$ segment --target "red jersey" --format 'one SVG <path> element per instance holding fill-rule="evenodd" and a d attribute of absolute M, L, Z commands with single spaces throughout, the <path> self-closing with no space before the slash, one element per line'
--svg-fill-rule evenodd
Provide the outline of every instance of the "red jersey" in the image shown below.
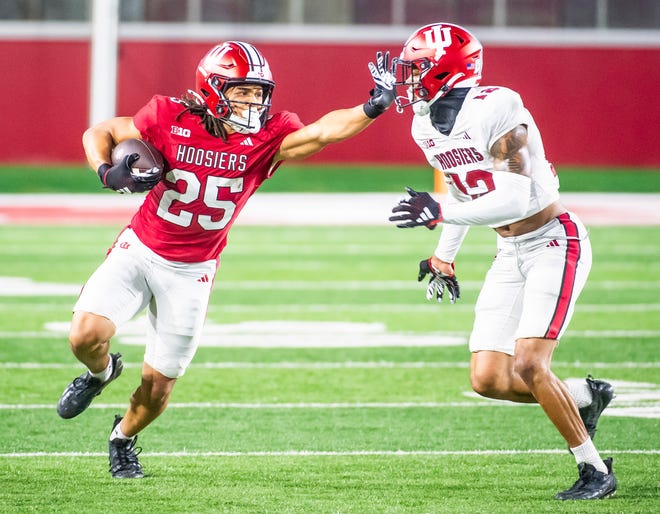
<path fill-rule="evenodd" d="M 273 159 L 285 137 L 303 126 L 298 116 L 294 113 L 284 112 L 274 114 L 257 134 L 229 134 L 226 142 L 209 134 L 198 116 L 185 113 L 177 120 L 184 107 L 178 99 L 157 95 L 134 116 L 133 120 L 143 139 L 150 142 L 162 153 L 169 170 L 163 179 L 147 195 L 144 202 L 132 219 L 130 226 L 145 245 L 168 260 L 184 262 L 200 262 L 217 258 L 226 245 L 228 231 L 249 198 L 263 182 L 272 175 L 282 161 L 273 163 Z"/>

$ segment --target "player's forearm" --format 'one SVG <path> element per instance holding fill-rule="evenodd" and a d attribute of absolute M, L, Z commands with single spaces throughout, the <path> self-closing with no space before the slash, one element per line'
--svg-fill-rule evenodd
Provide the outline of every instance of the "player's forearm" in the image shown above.
<path fill-rule="evenodd" d="M 522 218 L 528 211 L 530 197 L 531 181 L 528 177 L 508 172 L 497 172 L 492 174 L 495 188 L 489 192 L 471 201 L 444 204 L 441 206 L 442 222 L 450 224 L 464 225 L 497 226 L 498 223 L 514 219 Z"/>
<path fill-rule="evenodd" d="M 349 138 L 363 130 L 374 120 L 367 117 L 361 105 L 352 108 L 333 111 L 323 116 L 313 123 L 302 128 L 286 137 L 283 142 L 278 153 L 274 158 L 274 162 L 281 160 L 300 160 L 319 152 L 329 144 L 339 142 Z"/>
<path fill-rule="evenodd" d="M 370 118 L 364 113 L 363 106 L 361 105 L 351 108 L 332 111 L 323 116 L 317 121 L 319 133 L 318 140 L 321 144 L 325 145 L 342 141 L 356 135 L 372 123 L 374 119 Z"/>
<path fill-rule="evenodd" d="M 443 225 L 441 235 L 436 248 L 434 252 L 434 256 L 442 261 L 449 263 L 453 262 L 468 231 L 469 227 L 470 226 L 445 224 Z"/>
<path fill-rule="evenodd" d="M 95 170 L 102 164 L 111 162 L 111 153 L 113 148 L 117 143 L 126 139 L 137 138 L 141 138 L 141 134 L 135 126 L 131 117 L 117 117 L 99 123 L 87 129 L 83 135 L 83 145 L 89 165 Z"/>
<path fill-rule="evenodd" d="M 102 164 L 111 162 L 111 152 L 114 145 L 112 136 L 109 132 L 100 130 L 97 125 L 86 130 L 83 135 L 83 146 L 88 163 L 95 172 Z"/>

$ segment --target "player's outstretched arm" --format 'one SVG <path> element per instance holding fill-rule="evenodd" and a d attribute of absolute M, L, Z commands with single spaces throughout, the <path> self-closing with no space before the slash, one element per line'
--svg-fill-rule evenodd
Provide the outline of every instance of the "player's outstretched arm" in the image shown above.
<path fill-rule="evenodd" d="M 97 124 L 89 128 L 84 132 L 82 140 L 85 153 L 90 167 L 96 172 L 101 165 L 111 163 L 111 156 L 112 148 L 119 142 L 127 139 L 136 138 L 140 139 L 141 135 L 138 129 L 134 125 L 132 117 L 115 117 Z"/>
<path fill-rule="evenodd" d="M 273 161 L 303 159 L 318 152 L 329 144 L 338 142 L 351 138 L 363 130 L 388 109 L 394 101 L 395 95 L 394 77 L 390 70 L 389 57 L 389 52 L 384 53 L 378 52 L 375 64 L 370 62 L 369 67 L 374 83 L 374 87 L 370 92 L 370 97 L 364 104 L 352 108 L 335 110 L 328 113 L 316 121 L 287 136 L 283 141 Z"/>
<path fill-rule="evenodd" d="M 343 109 L 330 112 L 311 124 L 304 127 L 290 134 L 284 139 L 274 160 L 275 162 L 283 160 L 299 160 L 310 156 L 322 150 L 325 146 L 351 138 L 363 130 L 375 120 L 366 116 L 361 105 L 348 109 Z"/>

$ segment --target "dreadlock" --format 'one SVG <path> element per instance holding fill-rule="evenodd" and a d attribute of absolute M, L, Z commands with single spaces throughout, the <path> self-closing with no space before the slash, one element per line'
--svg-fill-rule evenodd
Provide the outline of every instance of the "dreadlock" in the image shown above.
<path fill-rule="evenodd" d="M 178 121 L 183 114 L 188 113 L 200 117 L 206 131 L 216 138 L 220 138 L 225 142 L 227 142 L 227 136 L 226 129 L 222 121 L 209 113 L 207 107 L 203 104 L 193 95 L 189 93 L 184 93 L 180 98 L 181 103 L 186 107 L 177 115 L 176 120 Z"/>

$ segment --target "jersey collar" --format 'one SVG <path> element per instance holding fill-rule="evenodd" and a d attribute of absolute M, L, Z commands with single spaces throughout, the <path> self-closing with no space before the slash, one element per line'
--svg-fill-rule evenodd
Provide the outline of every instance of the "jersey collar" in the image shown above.
<path fill-rule="evenodd" d="M 471 88 L 454 88 L 445 95 L 437 100 L 430 107 L 430 118 L 434 128 L 447 137 L 451 132 L 454 126 L 457 116 L 468 93 Z"/>

